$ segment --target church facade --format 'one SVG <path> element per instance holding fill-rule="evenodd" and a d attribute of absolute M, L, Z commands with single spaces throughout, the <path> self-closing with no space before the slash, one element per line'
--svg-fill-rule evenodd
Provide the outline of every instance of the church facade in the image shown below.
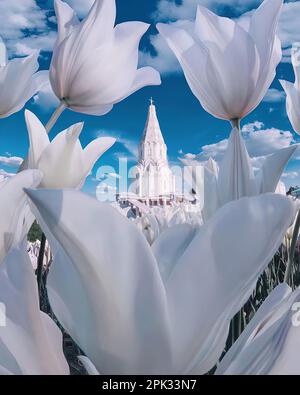
<path fill-rule="evenodd" d="M 139 202 L 151 206 L 159 206 L 168 205 L 175 201 L 181 201 L 182 198 L 176 196 L 176 181 L 175 176 L 172 172 L 168 163 L 167 148 L 161 130 L 156 111 L 156 107 L 151 99 L 146 123 L 141 141 L 139 145 L 138 156 L 138 162 L 136 166 L 135 173 L 136 177 L 132 185 L 131 193 L 126 195 L 122 194 L 117 196 L 117 200 L 122 204 L 128 204 L 133 205 Z"/>

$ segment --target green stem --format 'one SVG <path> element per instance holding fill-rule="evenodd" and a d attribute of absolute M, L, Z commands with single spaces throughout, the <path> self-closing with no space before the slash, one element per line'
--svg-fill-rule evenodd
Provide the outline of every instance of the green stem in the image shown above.
<path fill-rule="evenodd" d="M 284 280 L 287 284 L 291 285 L 292 284 L 291 277 L 291 272 L 294 264 L 294 260 L 297 242 L 298 240 L 299 231 L 300 227 L 300 211 L 299 209 L 298 213 L 294 229 L 293 234 L 290 251 L 289 252 L 289 256 L 288 263 L 286 268 Z"/>
<path fill-rule="evenodd" d="M 41 307 L 42 289 L 42 283 L 43 277 L 42 279 L 43 273 L 43 265 L 44 257 L 46 242 L 46 238 L 44 233 L 43 233 L 41 238 L 41 242 L 39 254 L 37 264 L 37 275 L 38 291 L 39 295 L 40 305 Z"/>
<path fill-rule="evenodd" d="M 48 134 L 54 126 L 57 121 L 63 112 L 67 107 L 66 101 L 62 100 L 57 108 L 52 115 L 45 128 Z"/>

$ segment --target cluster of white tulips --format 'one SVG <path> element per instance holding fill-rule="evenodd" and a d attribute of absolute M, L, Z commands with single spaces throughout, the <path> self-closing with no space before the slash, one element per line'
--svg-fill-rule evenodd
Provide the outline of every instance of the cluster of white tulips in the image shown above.
<path fill-rule="evenodd" d="M 84 124 L 73 125 L 50 141 L 48 133 L 66 108 L 86 114 L 102 115 L 110 111 L 113 106 L 144 86 L 161 84 L 159 73 L 150 67 L 138 68 L 138 46 L 149 25 L 139 22 L 128 22 L 115 26 L 116 8 L 114 0 L 96 0 L 87 17 L 80 21 L 71 7 L 61 0 L 55 0 L 58 33 L 49 72 L 38 72 L 38 53 L 27 58 L 8 60 L 4 43 L 0 44 L 0 117 L 6 117 L 22 109 L 26 102 L 49 80 L 60 104 L 45 127 L 32 112 L 24 111 L 31 146 L 18 174 L 0 183 L 0 304 L 6 308 L 6 322 L 0 329 L 0 374 L 69 374 L 70 370 L 64 354 L 61 331 L 51 318 L 40 311 L 37 281 L 27 252 L 26 236 L 34 220 L 38 221 L 50 245 L 53 258 L 47 281 L 47 288 L 50 305 L 60 324 L 85 354 L 79 357 L 88 374 L 204 374 L 216 368 L 216 374 L 300 374 L 300 327 L 297 312 L 299 293 L 282 284 L 273 291 L 222 361 L 231 321 L 249 299 L 259 278 L 280 246 L 297 213 L 296 201 L 275 192 L 284 168 L 297 146 L 292 146 L 262 159 L 260 171 L 254 172 L 240 129 L 240 120 L 259 105 L 276 75 L 276 68 L 281 60 L 281 45 L 276 33 L 283 0 L 266 0 L 249 18 L 247 27 L 227 18 L 221 18 L 199 5 L 194 26 L 186 30 L 167 24 L 159 24 L 157 28 L 179 60 L 190 88 L 206 111 L 217 117 L 231 122 L 233 129 L 223 161 L 218 165 L 211 160 L 201 166 L 201 177 L 194 177 L 201 214 L 176 211 L 146 213 L 138 226 L 108 204 L 102 203 L 80 191 L 94 164 L 115 142 L 110 138 L 97 138 L 83 150 L 79 140 Z M 300 133 L 300 98 L 299 65 L 295 63 L 296 83 L 281 82 L 288 94 L 287 110 L 295 130 Z M 15 89 L 10 89 L 13 80 Z"/>

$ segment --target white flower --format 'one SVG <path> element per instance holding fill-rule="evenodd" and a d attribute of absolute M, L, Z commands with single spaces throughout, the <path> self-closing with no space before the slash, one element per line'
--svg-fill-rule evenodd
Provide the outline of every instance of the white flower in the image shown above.
<path fill-rule="evenodd" d="M 27 171 L 22 172 L 2 183 L 0 189 L 0 204 L 1 210 L 0 233 L 0 264 L 12 246 L 16 245 L 21 241 L 31 225 L 30 220 L 28 223 L 28 213 L 26 207 L 26 196 L 22 188 L 35 187 L 41 182 L 42 174 L 38 171 L 27 170 Z"/>
<path fill-rule="evenodd" d="M 62 346 L 63 342 L 62 333 L 50 317 L 40 311 L 37 284 L 30 261 L 25 249 L 25 245 L 21 243 L 19 246 L 12 249 L 5 258 L 4 262 L 0 266 L 0 375 L 69 375 L 69 368 L 64 356 Z"/>
<path fill-rule="evenodd" d="M 75 190 L 61 191 L 40 189 L 27 191 L 33 203 L 33 209 L 50 243 L 55 258 L 48 279 L 48 291 L 52 308 L 61 323 L 101 374 L 168 374 L 206 373 L 215 365 L 224 348 L 231 319 L 249 298 L 258 277 L 265 268 L 280 244 L 287 229 L 294 219 L 296 208 L 291 200 L 280 195 L 267 195 L 239 200 L 226 205 L 192 237 L 186 225 L 179 225 L 166 230 L 151 249 L 145 238 L 132 222 L 123 217 L 113 208 Z"/>
<path fill-rule="evenodd" d="M 150 245 L 152 245 L 157 238 L 167 229 L 179 225 L 186 224 L 196 230 L 202 225 L 202 221 L 201 212 L 196 210 L 196 209 L 192 211 L 191 208 L 183 204 L 177 206 L 155 207 L 150 208 L 141 204 L 139 206 L 140 215 L 133 221 L 144 234 Z"/>
<path fill-rule="evenodd" d="M 285 91 L 287 96 L 286 105 L 287 113 L 294 130 L 300 135 L 300 68 L 299 55 L 299 51 L 292 51 L 291 57 L 295 75 L 295 82 L 294 84 L 288 81 L 280 80 L 280 82 Z"/>
<path fill-rule="evenodd" d="M 0 118 L 5 118 L 21 110 L 29 99 L 30 99 L 48 82 L 48 72 L 44 71 L 36 72 L 39 68 L 38 59 L 39 53 L 37 52 L 25 58 L 15 58 L 8 61 L 6 48 L 1 38 L 0 39 Z"/>
<path fill-rule="evenodd" d="M 300 375 L 300 290 L 292 291 L 287 284 L 281 284 L 274 290 L 263 304 L 239 338 L 226 355 L 217 369 L 216 374 L 237 375 Z"/>
<path fill-rule="evenodd" d="M 276 30 L 283 0 L 265 0 L 259 8 L 251 15 L 249 26 L 241 26 L 238 22 L 216 15 L 203 7 L 199 5 L 195 23 L 190 29 L 179 28 L 166 24 L 158 24 L 157 28 L 177 57 L 182 67 L 189 85 L 192 91 L 206 111 L 218 118 L 229 120 L 241 119 L 257 107 L 265 95 L 275 76 L 277 66 L 281 59 L 281 44 L 276 34 Z"/>
<path fill-rule="evenodd" d="M 127 22 L 115 26 L 116 11 L 115 0 L 96 0 L 87 17 L 80 23 L 72 8 L 60 0 L 55 0 L 55 6 L 58 23 L 58 38 L 54 48 L 52 61 L 50 69 L 50 79 L 53 90 L 58 98 L 64 102 L 66 106 L 75 111 L 95 115 L 102 115 L 110 111 L 115 103 L 119 102 L 141 88 L 148 85 L 159 85 L 161 81 L 157 71 L 149 67 L 138 69 L 138 47 L 141 38 L 150 25 L 139 22 Z"/>
<path fill-rule="evenodd" d="M 203 165 L 203 162 L 196 161 L 182 160 L 185 165 L 188 165 L 193 177 L 193 183 L 202 208 L 203 219 L 207 220 L 221 207 L 230 201 L 239 199 L 243 197 L 275 192 L 285 167 L 288 162 L 298 147 L 298 143 L 276 151 L 274 154 L 259 158 L 262 163 L 259 171 L 255 174 L 244 140 L 240 132 L 234 128 L 228 141 L 228 147 L 218 169 L 216 162 L 210 160 L 209 164 Z"/>
<path fill-rule="evenodd" d="M 75 124 L 68 129 L 60 133 L 50 142 L 46 129 L 34 114 L 26 109 L 25 116 L 29 135 L 30 145 L 28 163 L 29 168 L 42 170 L 43 178 L 40 186 L 50 188 L 78 188 L 82 186 L 86 178 L 90 173 L 96 161 L 115 143 L 115 139 L 109 137 L 99 138 L 93 141 L 83 150 L 79 140 L 79 136 L 83 127 L 83 123 Z"/>

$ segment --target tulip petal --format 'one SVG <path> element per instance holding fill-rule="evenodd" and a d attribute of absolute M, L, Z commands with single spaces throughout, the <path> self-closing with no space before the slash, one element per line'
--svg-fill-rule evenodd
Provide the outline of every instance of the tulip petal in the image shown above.
<path fill-rule="evenodd" d="M 91 171 L 97 160 L 108 150 L 115 144 L 116 140 L 115 138 L 107 137 L 102 137 L 104 138 L 99 138 L 91 142 L 84 150 L 84 157 L 86 168 L 86 175 L 90 174 Z"/>
<path fill-rule="evenodd" d="M 291 58 L 295 76 L 295 83 L 294 85 L 297 90 L 299 90 L 300 88 L 300 68 L 299 55 L 299 51 L 293 50 L 291 52 Z"/>
<path fill-rule="evenodd" d="M 54 263 L 51 267 L 48 290 L 52 308 L 62 324 L 82 349 L 101 374 L 158 373 L 169 372 L 170 366 L 169 331 L 165 293 L 156 262 L 147 241 L 135 226 L 107 204 L 102 204 L 88 196 L 75 191 L 33 190 L 27 191 L 36 208 L 34 210 L 51 245 L 54 255 Z M 71 280 L 66 283 L 64 280 L 66 272 Z M 60 248 L 54 238 L 60 241 Z"/>
<path fill-rule="evenodd" d="M 218 181 L 220 204 L 223 205 L 233 200 L 236 200 L 242 197 L 255 195 L 254 180 L 254 176 L 251 161 L 249 156 L 243 139 L 239 130 L 235 128 L 232 132 L 228 142 L 228 147 L 220 166 Z"/>
<path fill-rule="evenodd" d="M 47 131 L 36 115 L 28 110 L 25 110 L 25 119 L 28 132 L 29 136 L 30 146 L 27 165 L 30 168 L 35 168 L 42 154 L 46 148 L 50 143 Z"/>
<path fill-rule="evenodd" d="M 16 58 L 9 61 L 6 66 L 0 68 L 0 83 L 2 87 L 7 86 L 7 89 L 2 89 L 0 93 L 0 118 L 4 118 L 7 117 L 23 108 L 25 104 L 32 96 L 35 92 L 32 91 L 33 77 L 34 73 L 38 70 L 39 65 L 37 60 L 39 55 L 37 52 L 25 58 Z M 10 89 L 13 85 L 14 89 Z"/>
<path fill-rule="evenodd" d="M 220 17 L 210 11 L 204 7 L 198 5 L 195 27 L 195 32 L 201 41 L 208 50 L 213 63 L 214 71 L 210 76 L 211 89 L 217 89 L 219 96 L 219 107 L 223 107 L 227 114 L 227 119 L 232 119 L 241 118 L 248 113 L 249 97 L 255 88 L 256 82 L 259 76 L 259 71 L 260 67 L 258 54 L 252 37 L 236 22 L 228 18 Z M 216 85 L 216 75 L 218 75 L 218 85 Z"/>
<path fill-rule="evenodd" d="M 85 166 L 83 150 L 78 139 L 83 127 L 83 123 L 79 123 L 58 134 L 45 149 L 37 164 L 37 168 L 42 171 L 43 175 L 41 186 L 49 188 L 72 188 L 80 186 L 85 176 Z"/>
<path fill-rule="evenodd" d="M 265 301 L 247 326 L 244 331 L 225 356 L 218 367 L 215 375 L 222 375 L 227 373 L 225 372 L 232 370 L 233 367 L 229 367 L 234 361 L 243 351 L 243 350 L 247 345 L 255 336 L 264 321 L 269 318 L 280 305 L 280 304 L 290 296 L 292 291 L 288 285 L 284 283 L 279 285 L 268 297 Z"/>
<path fill-rule="evenodd" d="M 264 193 L 275 192 L 285 167 L 299 146 L 297 143 L 292 146 L 278 150 L 278 151 L 271 155 L 267 156 L 264 162 L 260 171 L 256 177 L 259 182 L 258 187 L 258 193 Z"/>
<path fill-rule="evenodd" d="M 215 73 L 214 65 L 212 63 L 207 50 L 201 43 L 196 43 L 194 39 L 188 31 L 165 24 L 157 23 L 157 28 L 160 33 L 165 39 L 177 58 L 183 70 L 186 79 L 193 93 L 206 111 L 221 119 L 228 119 L 227 113 L 223 106 L 220 105 L 218 90 L 212 89 L 210 76 L 214 78 L 214 85 L 220 86 L 221 82 L 219 79 L 219 75 Z"/>
<path fill-rule="evenodd" d="M 253 38 L 258 49 L 261 60 L 261 68 L 268 67 L 273 51 L 273 46 L 269 43 L 274 43 L 276 32 L 277 27 L 281 11 L 282 10 L 283 0 L 265 0 L 260 6 L 253 14 L 251 18 L 250 23 L 249 32 Z M 268 40 L 265 38 L 268 37 Z"/>
<path fill-rule="evenodd" d="M 0 67 L 4 67 L 7 64 L 8 58 L 7 50 L 2 38 L 0 36 Z"/>
<path fill-rule="evenodd" d="M 13 374 L 28 374 L 32 375 L 47 374 L 58 374 L 65 375 L 69 374 L 69 368 L 64 356 L 62 348 L 62 333 L 50 318 L 39 310 L 39 302 L 38 297 L 37 284 L 29 258 L 26 252 L 25 245 L 22 244 L 14 249 L 8 254 L 0 268 L 0 300 L 1 306 L 5 306 L 6 325 L 0 327 L 0 365 Z"/>
<path fill-rule="evenodd" d="M 274 290 L 258 311 L 244 332 L 231 349 L 222 361 L 216 373 L 229 375 L 233 374 L 272 375 L 299 375 L 300 371 L 299 367 L 300 363 L 299 352 L 300 348 L 299 327 L 297 318 L 300 304 L 300 290 L 298 289 L 292 293 L 290 289 L 286 285 L 282 284 Z"/>
<path fill-rule="evenodd" d="M 132 94 L 143 88 L 147 86 L 153 86 L 160 85 L 161 83 L 160 73 L 153 68 L 151 67 L 144 67 L 139 69 L 136 72 L 136 76 L 134 80 L 132 85 L 125 95 L 116 99 L 116 102 L 119 102 L 128 97 Z"/>
<path fill-rule="evenodd" d="M 152 246 L 152 250 L 158 263 L 159 268 L 162 279 L 165 284 L 167 281 L 171 275 L 173 270 L 179 259 L 184 253 L 195 236 L 197 230 L 192 226 L 188 224 L 183 224 L 171 227 L 163 232 L 156 240 Z"/>
<path fill-rule="evenodd" d="M 211 351 L 213 347 L 215 357 L 219 357 L 224 349 L 226 338 L 222 332 L 218 338 L 209 337 L 210 332 L 221 316 L 221 323 L 229 325 L 230 320 L 251 294 L 255 282 L 275 253 L 296 213 L 296 207 L 291 199 L 279 195 L 271 194 L 252 198 L 245 198 L 238 201 L 229 203 L 219 210 L 213 218 L 201 228 L 175 267 L 169 279 L 166 287 L 169 303 L 172 326 L 175 330 L 173 342 L 176 348 L 178 361 L 178 371 L 182 371 L 182 366 L 188 366 L 187 372 L 196 370 L 198 374 L 205 373 L 213 367 L 217 360 L 212 360 Z M 237 248 L 232 248 L 238 242 Z"/>
<path fill-rule="evenodd" d="M 57 41 L 55 45 L 59 46 L 68 35 L 71 34 L 73 27 L 79 24 L 79 21 L 75 12 L 67 3 L 60 0 L 55 0 L 54 4 L 55 12 L 57 18 L 58 30 L 58 36 Z"/>
<path fill-rule="evenodd" d="M 300 134 L 300 95 L 299 93 L 300 91 L 296 89 L 295 85 L 290 82 L 282 80 L 280 80 L 280 82 L 287 96 L 286 103 L 286 108 L 289 119 L 293 127 L 293 128 L 297 134 Z"/>
<path fill-rule="evenodd" d="M 26 196 L 23 191 L 23 188 L 36 187 L 41 182 L 42 174 L 38 171 L 27 170 L 18 174 L 9 180 L 1 187 L 0 192 L 1 222 L 0 220 L 0 264 L 11 247 L 20 242 L 24 235 L 24 233 L 29 229 L 24 228 L 25 222 L 24 210 L 26 205 Z"/>

